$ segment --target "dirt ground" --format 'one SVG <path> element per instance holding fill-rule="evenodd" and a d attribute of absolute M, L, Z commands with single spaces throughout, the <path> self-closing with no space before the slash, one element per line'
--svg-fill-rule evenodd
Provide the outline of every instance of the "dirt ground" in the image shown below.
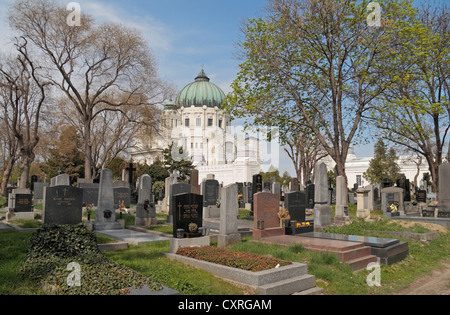
<path fill-rule="evenodd" d="M 393 220 L 389 223 L 395 223 L 401 225 L 401 226 L 406 228 L 411 227 L 415 225 L 419 225 L 432 231 L 437 231 L 443 233 L 448 233 L 449 231 L 447 228 L 441 225 L 437 224 L 421 222 L 413 221 L 412 221 Z"/>
<path fill-rule="evenodd" d="M 431 274 L 424 276 L 418 279 L 410 285 L 410 287 L 396 294 L 399 295 L 450 295 L 450 261 L 446 261 L 448 262 L 442 263 L 443 268 L 438 270 L 434 270 Z"/>

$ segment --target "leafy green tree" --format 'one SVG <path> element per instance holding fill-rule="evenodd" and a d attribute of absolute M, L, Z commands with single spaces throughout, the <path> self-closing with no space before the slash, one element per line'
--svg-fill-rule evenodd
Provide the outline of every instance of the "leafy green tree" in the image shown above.
<path fill-rule="evenodd" d="M 381 138 L 377 142 L 374 147 L 374 157 L 369 163 L 369 167 L 363 175 L 364 178 L 369 181 L 369 183 L 373 185 L 377 183 L 380 183 L 382 179 L 387 178 L 391 178 L 394 182 L 398 179 L 400 172 L 400 168 L 397 163 L 398 158 L 394 149 L 392 147 L 388 150 L 387 146 Z"/>
<path fill-rule="evenodd" d="M 153 183 L 163 181 L 161 182 L 165 182 L 165 178 L 166 178 L 170 175 L 162 161 L 157 160 L 151 165 L 144 164 L 144 165 L 139 164 L 136 171 L 137 177 L 142 176 L 140 175 L 146 174 L 150 175 Z"/>
<path fill-rule="evenodd" d="M 438 169 L 446 157 L 450 157 L 450 147 L 448 147 L 448 137 L 450 130 L 450 26 L 450 12 L 448 6 L 432 7 L 428 5 L 420 8 L 412 19 L 405 21 L 392 31 L 391 37 L 393 44 L 389 45 L 381 43 L 389 57 L 388 61 L 385 65 L 389 70 L 388 74 L 392 81 L 380 98 L 380 106 L 375 107 L 373 113 L 377 126 L 383 133 L 383 137 L 412 152 L 424 157 L 428 164 L 432 181 L 433 191 L 437 190 L 439 179 Z"/>
<path fill-rule="evenodd" d="M 260 121 L 267 125 L 278 126 L 302 126 L 303 132 L 313 135 L 312 140 L 319 143 L 325 152 L 335 161 L 337 174 L 346 177 L 345 165 L 350 146 L 357 139 L 362 139 L 362 132 L 367 124 L 361 124 L 369 118 L 368 112 L 374 101 L 390 84 L 392 79 L 384 72 L 389 71 L 385 66 L 388 57 L 382 44 L 392 45 L 390 36 L 395 28 L 414 13 L 411 2 L 406 0 L 378 0 L 382 10 L 381 27 L 370 27 L 367 18 L 370 13 L 367 8 L 369 1 L 345 0 L 270 0 L 266 10 L 266 17 L 247 21 L 243 26 L 243 39 L 238 45 L 240 55 L 243 59 L 237 78 L 232 85 L 233 91 L 227 98 L 227 108 L 234 117 L 255 117 L 256 124 Z"/>

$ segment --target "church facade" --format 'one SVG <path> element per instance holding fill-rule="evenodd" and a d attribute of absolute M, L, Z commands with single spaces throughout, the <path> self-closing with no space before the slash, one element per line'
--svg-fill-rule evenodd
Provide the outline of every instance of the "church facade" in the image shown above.
<path fill-rule="evenodd" d="M 140 134 L 136 139 L 131 155 L 134 162 L 150 164 L 163 159 L 163 150 L 174 144 L 172 155 L 174 159 L 190 159 L 195 167 L 199 172 L 199 180 L 206 178 L 208 174 L 214 174 L 216 179 L 225 185 L 237 182 L 252 182 L 252 175 L 259 173 L 261 169 L 260 141 L 255 137 L 251 137 L 231 126 L 231 117 L 223 109 L 223 101 L 226 97 L 223 91 L 209 79 L 203 68 L 193 82 L 185 86 L 178 95 L 176 101 L 170 101 L 165 104 L 160 116 L 156 132 L 151 135 Z M 183 155 L 179 155 L 177 148 L 183 147 Z"/>

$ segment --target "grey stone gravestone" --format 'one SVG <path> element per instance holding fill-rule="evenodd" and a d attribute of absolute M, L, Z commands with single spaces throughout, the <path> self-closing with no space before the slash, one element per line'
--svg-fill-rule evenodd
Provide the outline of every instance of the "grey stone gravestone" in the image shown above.
<path fill-rule="evenodd" d="M 295 177 L 296 178 L 292 178 L 290 184 L 290 191 L 299 191 L 300 187 L 299 186 L 299 182 L 297 178 Z"/>
<path fill-rule="evenodd" d="M 448 217 L 450 212 L 450 163 L 445 163 L 439 166 L 439 211 L 438 215 L 441 217 Z"/>
<path fill-rule="evenodd" d="M 33 198 L 36 200 L 42 200 L 44 195 L 44 187 L 49 187 L 49 183 L 45 182 L 37 182 L 35 183 L 34 184 L 34 194 Z"/>
<path fill-rule="evenodd" d="M 94 206 L 98 206 L 99 196 L 99 184 L 97 183 L 79 183 L 79 189 L 80 187 L 83 191 L 83 203 L 87 205 L 90 204 Z"/>
<path fill-rule="evenodd" d="M 44 224 L 72 225 L 82 222 L 82 199 L 83 193 L 82 189 L 70 186 L 54 186 L 52 187 L 45 187 L 44 190 L 43 219 Z"/>
<path fill-rule="evenodd" d="M 131 189 L 127 187 L 114 187 L 114 198 L 115 208 L 119 208 L 122 203 L 124 204 L 126 208 L 130 208 L 131 204 Z"/>
<path fill-rule="evenodd" d="M 315 184 L 314 207 L 314 223 L 315 227 L 323 228 L 331 224 L 331 208 L 328 204 L 328 189 L 327 168 L 325 163 L 321 163 L 315 167 Z"/>
<path fill-rule="evenodd" d="M 348 218 L 347 188 L 346 190 L 345 180 L 344 176 L 338 176 L 336 179 L 336 200 L 335 215 L 335 219 L 343 221 L 347 216 Z M 352 195 L 353 197 L 353 193 L 351 193 Z"/>
<path fill-rule="evenodd" d="M 139 226 L 149 226 L 156 223 L 156 211 L 154 205 L 151 191 L 152 187 L 152 180 L 149 174 L 145 174 L 140 177 L 139 181 L 138 192 L 138 202 L 136 210 L 136 215 L 135 224 Z"/>
<path fill-rule="evenodd" d="M 403 200 L 404 198 L 403 196 L 404 192 L 402 188 L 394 187 L 390 187 L 386 188 L 381 189 L 381 200 L 383 215 L 384 216 L 388 218 L 391 218 L 391 212 L 390 207 L 394 202 L 398 202 L 399 203 L 398 210 L 399 214 L 404 214 Z"/>
<path fill-rule="evenodd" d="M 70 178 L 69 174 L 61 174 L 51 179 L 51 187 L 56 186 L 70 186 Z"/>
<path fill-rule="evenodd" d="M 222 188 L 221 198 L 220 215 L 220 226 L 218 238 L 218 246 L 221 247 L 234 244 L 240 241 L 241 237 L 238 231 L 238 224 L 237 219 L 238 213 L 238 202 L 237 198 L 238 190 L 238 185 L 232 184 Z"/>
<path fill-rule="evenodd" d="M 116 210 L 114 204 L 113 176 L 113 172 L 109 169 L 102 169 L 100 176 L 98 203 L 96 213 L 96 217 L 94 225 L 94 230 L 113 230 L 122 228 L 120 224 L 116 220 L 116 215 L 115 217 Z"/>

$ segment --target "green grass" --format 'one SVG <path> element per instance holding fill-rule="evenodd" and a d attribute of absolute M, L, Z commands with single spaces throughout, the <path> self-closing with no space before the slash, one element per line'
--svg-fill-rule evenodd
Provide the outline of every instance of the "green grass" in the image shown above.
<path fill-rule="evenodd" d="M 36 294 L 39 295 L 44 293 L 34 282 L 22 280 L 19 276 L 20 267 L 25 258 L 29 246 L 29 242 L 32 232 L 26 232 L 22 233 L 15 231 L 5 231 L 0 233 L 0 295 L 32 295 Z"/>
<path fill-rule="evenodd" d="M 418 224 L 408 228 L 403 227 L 399 224 L 394 221 L 384 218 L 371 222 L 367 222 L 362 219 L 357 219 L 352 222 L 352 224 L 336 227 L 330 227 L 325 229 L 325 233 L 334 233 L 350 235 L 371 235 L 371 232 L 367 231 L 400 232 L 425 233 L 431 231 Z"/>
<path fill-rule="evenodd" d="M 246 237 L 239 243 L 232 246 L 232 250 L 271 256 L 284 260 L 294 261 L 308 264 L 308 274 L 316 275 L 316 285 L 324 289 L 323 293 L 329 295 L 341 294 L 346 295 L 391 294 L 403 290 L 418 278 L 427 274 L 441 267 L 441 262 L 450 261 L 450 229 L 448 234 L 441 233 L 439 238 L 428 242 L 400 239 L 409 243 L 409 256 L 403 261 L 392 266 L 381 265 L 381 287 L 369 287 L 366 282 L 366 278 L 371 271 L 363 270 L 354 273 L 349 265 L 340 263 L 338 259 L 334 254 L 313 252 L 306 250 L 300 245 L 286 247 L 275 244 L 265 244 L 251 241 L 251 237 Z M 137 246 L 132 246 L 125 250 L 104 253 L 107 258 L 144 274 L 183 294 L 202 295 L 233 295 L 247 293 L 240 289 L 207 273 L 167 259 L 163 253 L 169 251 L 169 241 L 160 241 Z M 21 294 L 43 294 L 42 290 L 34 283 L 30 281 L 22 281 L 18 276 L 18 272 L 27 252 L 31 232 L 22 233 L 15 231 L 0 232 L 0 295 Z M 330 229 L 333 233 L 367 235 L 367 229 L 375 229 L 396 231 L 405 229 L 395 224 L 388 224 L 389 221 L 365 222 L 357 220 L 351 224 L 338 228 Z M 390 237 L 383 233 L 381 237 Z"/>

